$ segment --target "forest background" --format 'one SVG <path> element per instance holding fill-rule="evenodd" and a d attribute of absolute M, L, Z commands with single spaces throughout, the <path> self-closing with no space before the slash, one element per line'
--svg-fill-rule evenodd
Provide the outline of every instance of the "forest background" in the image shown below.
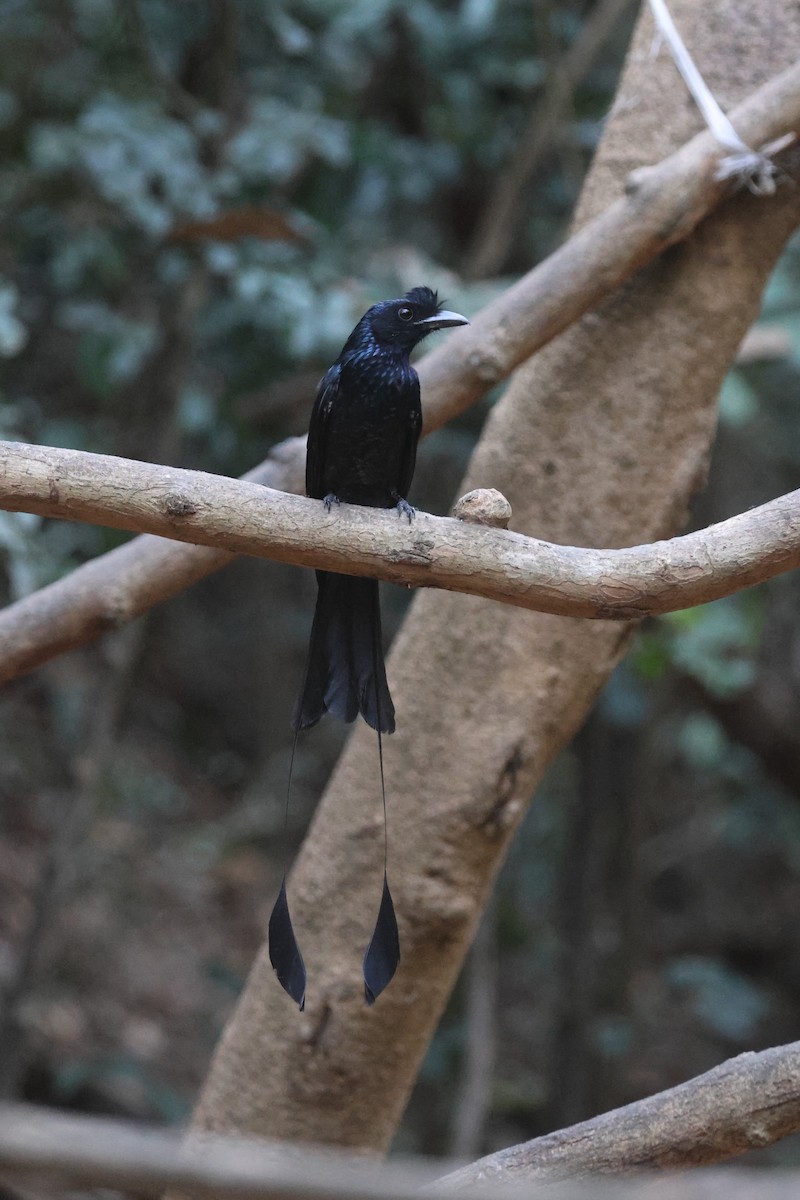
<path fill-rule="evenodd" d="M 318 378 L 368 304 L 422 282 L 438 286 L 450 306 L 470 314 L 559 245 L 611 100 L 636 6 L 618 3 L 377 3 L 114 0 L 4 2 L 0 46 L 0 327 L 2 436 L 241 475 L 278 441 L 304 431 Z M 800 750 L 800 643 L 796 632 L 797 580 L 789 576 L 714 605 L 646 622 L 581 733 L 550 771 L 508 857 L 468 966 L 436 1034 L 396 1141 L 399 1150 L 473 1157 L 665 1088 L 739 1052 L 793 1039 L 800 1005 Z M 6 1097 L 172 1123 L 188 1116 L 213 1048 L 261 942 L 271 902 L 343 742 L 343 730 L 325 723 L 299 743 L 290 829 L 282 833 L 291 705 L 300 679 L 313 599 L 312 573 L 244 559 L 99 644 L 58 659 L 0 693 L 0 1077 Z M 693 504 L 693 525 L 704 526 L 797 486 L 800 462 L 795 395 L 800 367 L 800 248 L 790 245 L 772 278 L 760 320 L 724 385 L 708 484 Z M 0 513 L 3 602 L 12 602 L 125 539 L 113 531 Z M 423 510 L 447 512 L 493 396 L 424 442 L 412 499 Z M 384 588 L 387 633 L 399 624 L 408 596 Z M 788 1140 L 768 1152 L 795 1163 L 800 1150 Z"/>

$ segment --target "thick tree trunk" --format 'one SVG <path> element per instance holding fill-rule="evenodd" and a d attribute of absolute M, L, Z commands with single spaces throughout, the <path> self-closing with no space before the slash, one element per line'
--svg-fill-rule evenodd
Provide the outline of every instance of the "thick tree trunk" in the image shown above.
<path fill-rule="evenodd" d="M 575 732 L 626 645 L 625 626 L 544 616 L 457 595 L 428 592 L 417 597 L 390 657 L 390 679 L 399 732 L 385 743 L 390 832 L 390 877 L 399 918 L 403 957 L 398 976 L 373 1009 L 364 1007 L 360 961 L 381 896 L 382 840 L 375 734 L 357 729 L 322 800 L 288 887 L 309 974 L 307 1010 L 300 1015 L 275 982 L 266 953 L 261 954 L 219 1046 L 196 1115 L 196 1127 L 382 1151 L 393 1135 L 432 1032 L 452 988 L 506 847 L 545 768 Z M 520 369 L 489 420 L 463 487 L 497 486 L 513 503 L 513 528 L 558 542 L 600 546 L 635 544 L 674 533 L 684 523 L 691 494 L 702 485 L 714 430 L 717 389 L 753 317 L 769 271 L 800 215 L 800 193 L 787 187 L 772 199 L 740 194 L 607 302 Z M 660 159 L 699 127 L 698 116 L 666 52 L 653 59 L 653 22 L 643 15 L 613 111 L 577 219 L 585 222 L 619 193 L 631 168 Z M 748 0 L 673 1 L 676 22 L 725 108 L 788 64 L 800 40 L 800 9 L 775 1 L 753 6 Z"/>

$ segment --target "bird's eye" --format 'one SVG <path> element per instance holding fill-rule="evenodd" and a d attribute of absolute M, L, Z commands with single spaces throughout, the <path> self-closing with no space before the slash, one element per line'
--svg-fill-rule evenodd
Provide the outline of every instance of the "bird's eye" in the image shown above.
<path fill-rule="evenodd" d="M 413 309 L 408 306 L 401 306 L 397 311 L 398 316 L 402 321 L 407 322 L 413 318 Z"/>

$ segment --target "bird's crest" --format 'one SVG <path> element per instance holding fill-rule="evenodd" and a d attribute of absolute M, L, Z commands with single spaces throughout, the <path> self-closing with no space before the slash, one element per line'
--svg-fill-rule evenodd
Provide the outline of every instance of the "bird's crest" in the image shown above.
<path fill-rule="evenodd" d="M 438 299 L 438 292 L 426 286 L 420 286 L 411 289 L 407 292 L 404 298 L 411 304 L 425 310 L 429 310 L 431 315 L 435 314 L 441 306 Z"/>

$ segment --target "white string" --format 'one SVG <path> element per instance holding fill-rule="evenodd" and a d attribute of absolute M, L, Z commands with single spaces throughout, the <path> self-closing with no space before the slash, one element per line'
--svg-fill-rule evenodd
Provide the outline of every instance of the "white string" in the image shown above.
<path fill-rule="evenodd" d="M 758 195 L 773 195 L 776 189 L 778 169 L 771 158 L 792 143 L 797 135 L 791 132 L 757 150 L 750 148 L 740 137 L 708 87 L 690 55 L 675 26 L 665 0 L 649 0 L 658 30 L 667 43 L 674 61 L 713 136 L 729 152 L 719 163 L 715 172 L 715 180 L 735 179 Z"/>

